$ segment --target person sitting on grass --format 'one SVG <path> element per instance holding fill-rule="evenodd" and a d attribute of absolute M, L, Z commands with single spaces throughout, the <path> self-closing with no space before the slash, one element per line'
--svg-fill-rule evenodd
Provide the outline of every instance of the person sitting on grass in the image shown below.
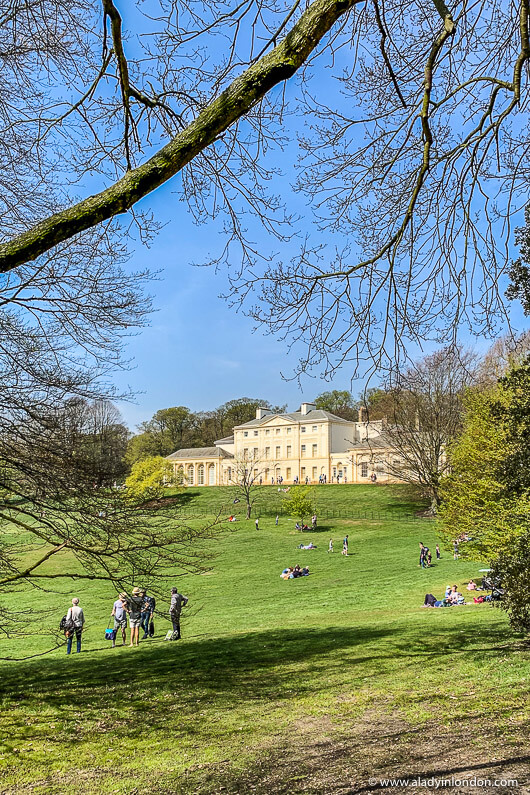
<path fill-rule="evenodd" d="M 293 567 L 289 567 L 285 569 L 284 569 L 280 575 L 281 578 L 285 580 L 289 579 L 293 571 Z"/>
<path fill-rule="evenodd" d="M 466 587 L 468 591 L 477 590 L 477 586 L 475 582 L 471 579 L 467 585 Z"/>
<path fill-rule="evenodd" d="M 310 567 L 305 567 L 301 569 L 302 576 L 309 576 L 310 573 L 309 568 Z"/>
<path fill-rule="evenodd" d="M 299 564 L 296 564 L 292 573 L 291 577 L 293 578 L 297 578 L 302 576 L 301 572 L 301 568 Z"/>

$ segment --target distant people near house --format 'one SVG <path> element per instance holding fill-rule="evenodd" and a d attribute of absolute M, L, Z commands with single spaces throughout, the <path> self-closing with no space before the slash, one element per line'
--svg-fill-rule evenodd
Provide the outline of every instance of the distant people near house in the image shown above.
<path fill-rule="evenodd" d="M 134 587 L 129 600 L 129 613 L 130 635 L 130 646 L 139 646 L 139 635 L 142 618 L 142 613 L 144 602 L 144 598 L 142 590 L 138 587 Z"/>
<path fill-rule="evenodd" d="M 372 472 L 370 476 L 370 479 L 372 483 L 375 483 L 377 480 L 377 476 L 375 472 Z"/>
<path fill-rule="evenodd" d="M 122 639 L 122 645 L 126 645 L 127 613 L 128 615 L 128 597 L 126 593 L 122 591 L 114 603 L 111 615 L 114 620 L 113 628 L 115 632 L 115 636 L 112 642 L 112 647 L 116 647 L 116 638 L 119 630 L 121 631 Z"/>
<path fill-rule="evenodd" d="M 71 653 L 74 634 L 76 638 L 77 653 L 81 653 L 81 646 L 82 634 L 85 621 L 83 610 L 79 605 L 79 598 L 76 597 L 72 599 L 72 605 L 69 609 L 66 616 L 67 648 L 67 655 Z"/>
<path fill-rule="evenodd" d="M 180 622 L 182 609 L 188 604 L 188 598 L 180 593 L 177 588 L 172 588 L 171 593 L 170 614 L 170 618 L 172 623 L 173 629 L 171 640 L 177 640 L 181 639 L 181 629 Z"/>

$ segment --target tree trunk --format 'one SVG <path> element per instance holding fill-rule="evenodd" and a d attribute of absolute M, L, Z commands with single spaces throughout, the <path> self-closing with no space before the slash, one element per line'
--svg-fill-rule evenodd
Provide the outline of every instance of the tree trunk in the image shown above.
<path fill-rule="evenodd" d="M 250 503 L 247 503 L 247 509 L 246 518 L 248 521 L 251 517 L 251 507 L 252 507 Z"/>

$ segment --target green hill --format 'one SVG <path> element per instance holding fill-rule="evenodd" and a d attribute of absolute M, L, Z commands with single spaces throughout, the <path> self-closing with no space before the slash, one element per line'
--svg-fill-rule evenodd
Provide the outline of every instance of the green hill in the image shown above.
<path fill-rule="evenodd" d="M 344 518 L 321 519 L 317 533 L 296 533 L 291 520 L 263 512 L 259 531 L 243 519 L 203 547 L 212 568 L 202 575 L 179 577 L 177 586 L 190 598 L 180 643 L 165 643 L 167 605 L 158 603 L 157 635 L 137 648 L 112 648 L 102 638 L 115 595 L 104 585 L 63 586 L 64 595 L 20 592 L 17 604 L 52 608 L 39 635 L 3 642 L 1 657 L 39 655 L 49 647 L 45 625 L 55 626 L 73 595 L 79 596 L 88 620 L 82 654 L 66 657 L 63 649 L 21 662 L 2 662 L 2 681 L 0 762 L 3 770 L 2 792 L 55 793 L 68 789 L 74 793 L 371 792 L 369 779 L 420 774 L 472 776 L 477 771 L 492 778 L 525 776 L 525 723 L 528 719 L 527 681 L 530 673 L 529 649 L 509 630 L 503 611 L 484 605 L 434 610 L 422 608 L 425 593 L 441 594 L 449 582 L 463 586 L 471 576 L 478 579 L 478 565 L 453 560 L 448 552 L 428 570 L 418 568 L 418 541 L 424 541 L 434 550 L 437 530 L 433 521 L 415 518 L 422 506 L 402 487 L 327 486 L 319 489 L 320 516 L 340 510 Z M 194 515 L 216 510 L 216 499 L 230 505 L 230 493 L 206 488 L 189 493 L 184 510 Z M 278 576 L 284 567 L 299 562 L 310 566 L 311 576 L 285 582 Z M 403 513 L 403 519 L 359 519 L 360 510 L 379 516 Z M 344 533 L 350 537 L 350 556 L 339 554 Z M 263 497 L 273 505 L 278 493 L 267 487 Z M 317 550 L 299 550 L 297 544 L 312 540 Z M 335 541 L 335 554 L 327 554 L 329 537 Z"/>

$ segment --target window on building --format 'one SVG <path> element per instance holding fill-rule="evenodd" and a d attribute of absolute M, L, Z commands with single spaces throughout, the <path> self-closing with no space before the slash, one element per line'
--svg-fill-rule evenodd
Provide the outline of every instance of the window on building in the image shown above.
<path fill-rule="evenodd" d="M 301 456 L 304 457 L 306 453 L 306 445 L 301 445 Z"/>
<path fill-rule="evenodd" d="M 265 457 L 266 459 L 270 458 L 270 446 L 267 446 L 265 449 Z"/>
<path fill-rule="evenodd" d="M 257 458 L 258 456 L 258 448 L 256 447 L 257 448 L 253 448 L 253 454 L 254 458 Z"/>
<path fill-rule="evenodd" d="M 362 462 L 361 465 L 361 477 L 368 477 L 368 463 L 366 462 Z"/>
<path fill-rule="evenodd" d="M 266 429 L 265 431 L 265 435 L 268 435 L 266 436 L 270 435 L 270 429 Z"/>
<path fill-rule="evenodd" d="M 318 426 L 314 425 L 313 427 L 312 425 L 312 431 L 314 432 L 318 431 Z"/>
<path fill-rule="evenodd" d="M 248 448 L 244 448 L 243 453 L 244 457 L 247 458 L 248 456 Z"/>
<path fill-rule="evenodd" d="M 306 426 L 301 426 L 300 431 L 301 429 L 301 433 L 305 433 L 306 431 Z"/>
<path fill-rule="evenodd" d="M 248 431 L 244 431 L 243 435 L 245 436 L 243 437 L 248 437 Z"/>
<path fill-rule="evenodd" d="M 313 467 L 312 470 L 312 479 L 315 480 L 317 479 L 317 467 Z"/>
<path fill-rule="evenodd" d="M 281 429 L 280 428 L 276 428 L 276 433 L 277 435 L 280 434 Z"/>
<path fill-rule="evenodd" d="M 204 466 L 202 463 L 198 468 L 198 485 L 204 485 Z"/>
<path fill-rule="evenodd" d="M 291 468 L 287 467 L 289 468 L 286 468 L 286 478 L 287 480 L 291 480 Z"/>
<path fill-rule="evenodd" d="M 290 434 L 292 429 L 290 428 L 292 427 L 288 427 L 287 430 L 287 434 Z"/>
<path fill-rule="evenodd" d="M 277 459 L 280 458 L 281 452 L 281 448 L 280 446 L 276 446 L 275 450 L 276 452 L 276 457 Z"/>
<path fill-rule="evenodd" d="M 292 447 L 291 445 L 287 445 L 286 451 L 286 455 L 287 457 L 291 457 L 292 451 Z"/>
<path fill-rule="evenodd" d="M 312 447 L 312 456 L 315 457 L 317 456 L 317 444 L 313 444 Z"/>
<path fill-rule="evenodd" d="M 306 474 L 306 469 L 307 468 L 303 467 L 301 469 L 301 477 L 302 479 L 305 478 Z"/>
<path fill-rule="evenodd" d="M 189 464 L 187 478 L 189 486 L 194 484 L 194 466 Z"/>
<path fill-rule="evenodd" d="M 232 477 L 232 468 L 230 467 L 228 467 L 228 480 L 230 481 Z"/>
<path fill-rule="evenodd" d="M 254 432 L 253 432 L 255 437 L 259 436 L 258 435 L 258 430 L 254 430 Z"/>

